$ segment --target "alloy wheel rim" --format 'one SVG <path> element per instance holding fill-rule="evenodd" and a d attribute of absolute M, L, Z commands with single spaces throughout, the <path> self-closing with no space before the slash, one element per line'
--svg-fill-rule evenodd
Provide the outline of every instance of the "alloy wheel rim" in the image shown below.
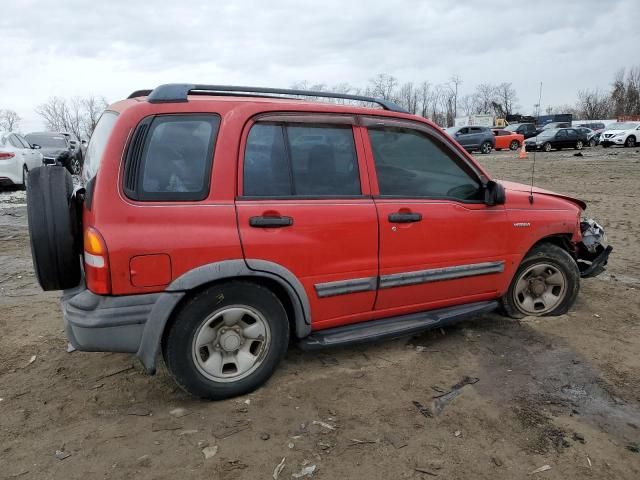
<path fill-rule="evenodd" d="M 566 275 L 557 267 L 549 263 L 538 263 L 527 268 L 518 278 L 514 291 L 514 299 L 517 307 L 524 315 L 542 315 L 553 311 L 564 299 L 566 295 L 567 285 Z"/>
<path fill-rule="evenodd" d="M 583 145 L 581 141 L 578 141 L 576 145 L 577 149 L 579 150 L 583 148 Z"/>
<path fill-rule="evenodd" d="M 76 158 L 77 159 L 73 159 L 71 165 L 72 170 L 75 175 L 79 174 L 80 167 L 79 163 L 80 163 L 78 159 Z"/>
<path fill-rule="evenodd" d="M 263 362 L 269 349 L 271 334 L 269 326 L 265 318 L 261 313 L 246 305 L 236 305 L 225 307 L 215 312 L 206 318 L 201 324 L 193 338 L 192 349 L 192 358 L 199 372 L 208 379 L 218 382 L 234 382 L 246 377 L 253 373 Z"/>

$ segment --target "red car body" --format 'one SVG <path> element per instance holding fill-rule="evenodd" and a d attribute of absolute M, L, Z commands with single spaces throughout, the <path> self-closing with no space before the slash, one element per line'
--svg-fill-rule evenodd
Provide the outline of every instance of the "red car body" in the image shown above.
<path fill-rule="evenodd" d="M 437 311 L 433 326 L 456 310 L 456 316 L 492 310 L 509 290 L 526 255 L 539 246 L 551 244 L 568 259 L 570 274 L 589 276 L 601 272 L 610 250 L 591 248 L 591 266 L 578 272 L 579 260 L 583 255 L 581 215 L 586 206 L 583 201 L 524 185 L 495 181 L 477 161 L 433 122 L 395 109 L 375 109 L 281 98 L 186 93 L 193 87 L 178 85 L 185 98 L 152 101 L 142 92 L 110 106 L 99 122 L 88 148 L 83 172 L 86 192 L 81 193 L 83 257 L 82 284 L 66 289 L 61 300 L 69 342 L 80 350 L 134 352 L 153 374 L 157 358 L 172 322 L 204 291 L 235 282 L 255 289 L 269 302 L 273 295 L 285 311 L 291 334 L 309 345 L 322 335 L 344 340 L 340 332 L 373 324 L 384 325 L 386 339 L 397 335 L 393 322 L 402 322 L 404 331 L 417 331 L 414 314 Z M 267 125 L 280 131 L 287 142 L 287 125 L 334 126 L 348 142 L 351 169 L 343 172 L 322 162 L 319 172 L 304 177 L 311 187 L 332 169 L 336 178 L 346 178 L 359 194 L 295 195 L 291 152 L 275 154 L 255 140 L 248 141 L 251 133 Z M 210 149 L 199 150 L 206 164 L 198 197 L 184 197 L 185 190 L 165 190 L 171 198 L 140 197 L 131 185 L 143 186 L 145 168 L 172 167 L 173 157 L 159 161 L 179 143 L 164 143 L 154 156 L 144 153 L 164 122 L 214 125 L 213 133 L 203 134 Z M 258 196 L 247 186 L 247 172 L 256 169 L 252 152 L 287 159 L 292 194 Z M 415 164 L 402 169 L 380 161 L 380 149 L 394 144 L 401 150 L 425 139 L 425 147 L 383 157 L 407 166 L 417 158 L 436 170 L 417 176 Z M 236 325 L 225 323 L 212 347 L 236 351 L 243 340 Z M 446 193 L 404 194 L 404 184 L 431 185 Z M 273 164 L 258 181 L 259 185 L 276 186 Z M 304 141 L 327 143 L 316 129 Z M 184 141 L 178 145 L 192 152 L 201 144 Z M 355 340 L 372 339 L 380 332 L 367 331 Z M 233 392 L 246 392 L 265 380 L 261 380 Z M 210 396 L 207 391 L 190 389 L 198 395 Z M 201 355 L 197 349 L 180 359 Z M 508 137 L 523 142 L 522 134 Z M 210 394 L 217 399 L 232 394 Z M 244 312 L 256 311 L 250 304 Z"/>
<path fill-rule="evenodd" d="M 494 129 L 493 132 L 495 136 L 495 149 L 497 150 L 508 149 L 515 150 L 521 147 L 524 141 L 524 135 L 512 132 L 505 130 L 498 129 Z"/>

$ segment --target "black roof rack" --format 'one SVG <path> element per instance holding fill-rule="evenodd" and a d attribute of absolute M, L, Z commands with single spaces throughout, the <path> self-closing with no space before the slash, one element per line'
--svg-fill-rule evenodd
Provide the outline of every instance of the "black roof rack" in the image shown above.
<path fill-rule="evenodd" d="M 374 103 L 380 105 L 383 109 L 395 112 L 408 113 L 408 111 L 394 103 L 386 100 L 371 97 L 321 91 L 314 91 L 291 89 L 284 89 L 260 87 L 190 84 L 165 84 L 157 87 L 153 90 L 139 90 L 131 94 L 128 98 L 147 96 L 147 101 L 151 103 L 164 103 L 187 102 L 187 96 L 191 93 L 205 95 L 212 95 L 228 93 L 291 95 L 311 97 L 331 98 L 342 99 Z"/>

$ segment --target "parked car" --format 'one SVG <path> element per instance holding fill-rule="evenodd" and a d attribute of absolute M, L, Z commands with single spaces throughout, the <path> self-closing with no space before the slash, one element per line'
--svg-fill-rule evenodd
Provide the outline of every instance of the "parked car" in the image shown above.
<path fill-rule="evenodd" d="M 34 132 L 24 136 L 30 144 L 39 147 L 44 157 L 44 163 L 47 165 L 60 165 L 65 167 L 71 174 L 76 175 L 80 174 L 82 167 L 82 160 L 78 150 L 74 150 L 69 142 L 68 137 L 60 133 L 50 132 Z"/>
<path fill-rule="evenodd" d="M 0 131 L 0 187 L 16 185 L 25 188 L 28 181 L 28 172 L 32 169 L 43 165 L 43 157 L 39 150 L 32 148 L 26 140 L 20 134 Z"/>
<path fill-rule="evenodd" d="M 602 132 L 606 128 L 604 123 L 600 122 L 589 122 L 585 123 L 579 123 L 573 126 L 576 127 L 585 127 L 590 129 L 596 132 Z"/>
<path fill-rule="evenodd" d="M 66 335 L 77 350 L 133 352 L 153 374 L 159 352 L 178 386 L 196 396 L 219 399 L 248 393 L 268 380 L 287 350 L 291 336 L 306 350 L 392 338 L 444 325 L 501 307 L 510 317 L 562 315 L 575 303 L 581 277 L 595 276 L 603 270 L 612 247 L 605 245 L 602 228 L 591 220 L 579 222 L 586 205 L 579 199 L 511 182 L 498 182 L 456 142 L 436 125 L 385 100 L 350 95 L 261 88 L 172 84 L 133 93 L 129 99 L 112 104 L 101 116 L 88 147 L 83 174 L 85 189 L 73 191 L 70 174 L 60 166 L 31 170 L 27 194 L 30 235 L 35 273 L 44 290 L 64 290 L 61 299 Z M 270 97 L 264 94 L 327 96 L 378 103 L 381 109 Z"/>
<path fill-rule="evenodd" d="M 78 156 L 80 161 L 80 165 L 82 165 L 83 158 L 84 154 L 82 147 L 82 143 L 75 134 L 68 132 L 58 132 L 67 138 L 69 144 L 72 151 L 72 154 Z"/>
<path fill-rule="evenodd" d="M 634 147 L 640 139 L 640 122 L 616 122 L 609 125 L 605 131 L 600 135 L 600 143 L 604 148 L 614 145 L 622 145 L 626 147 Z"/>
<path fill-rule="evenodd" d="M 501 129 L 494 129 L 493 132 L 495 136 L 495 149 L 498 150 L 506 149 L 515 150 L 519 149 L 524 141 L 524 135 L 516 133 Z"/>
<path fill-rule="evenodd" d="M 571 127 L 571 122 L 552 122 L 546 124 L 539 129 L 539 131 L 552 129 L 567 128 Z"/>
<path fill-rule="evenodd" d="M 523 135 L 525 139 L 535 136 L 538 132 L 538 130 L 535 125 L 536 124 L 530 123 L 517 123 L 515 124 L 511 124 L 505 127 L 504 130 L 512 132 Z"/>
<path fill-rule="evenodd" d="M 586 135 L 581 134 L 576 130 L 572 128 L 560 128 L 556 129 L 544 129 L 535 137 L 525 140 L 525 148 L 527 151 L 538 150 L 549 152 L 553 149 L 561 150 L 563 148 L 572 148 L 580 150 L 587 144 L 587 140 Z"/>
<path fill-rule="evenodd" d="M 488 154 L 495 146 L 495 137 L 490 129 L 486 127 L 474 126 L 464 126 L 462 127 L 451 127 L 446 129 L 446 132 L 453 138 L 466 150 L 470 152 L 479 151 L 484 154 Z"/>
<path fill-rule="evenodd" d="M 598 143 L 600 134 L 589 128 L 585 127 L 573 127 L 578 133 L 582 138 L 586 139 L 585 145 L 587 145 L 591 147 L 595 147 Z"/>

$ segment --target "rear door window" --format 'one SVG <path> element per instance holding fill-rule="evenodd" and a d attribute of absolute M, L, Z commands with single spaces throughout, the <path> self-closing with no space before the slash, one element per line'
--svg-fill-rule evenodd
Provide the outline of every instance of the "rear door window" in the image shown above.
<path fill-rule="evenodd" d="M 107 143 L 116 121 L 118 114 L 112 111 L 105 111 L 101 116 L 91 137 L 85 155 L 84 162 L 83 177 L 85 184 L 95 177 L 98 171 Z"/>
<path fill-rule="evenodd" d="M 219 126 L 220 120 L 218 115 L 164 115 L 148 119 L 137 128 L 127 153 L 124 191 L 130 198 L 143 201 L 200 201 L 208 196 L 215 141 Z"/>
<path fill-rule="evenodd" d="M 280 123 L 257 123 L 251 128 L 247 140 L 243 170 L 243 195 L 250 197 L 346 197 L 359 196 L 361 192 L 358 164 L 352 127 L 347 125 L 290 124 Z"/>

